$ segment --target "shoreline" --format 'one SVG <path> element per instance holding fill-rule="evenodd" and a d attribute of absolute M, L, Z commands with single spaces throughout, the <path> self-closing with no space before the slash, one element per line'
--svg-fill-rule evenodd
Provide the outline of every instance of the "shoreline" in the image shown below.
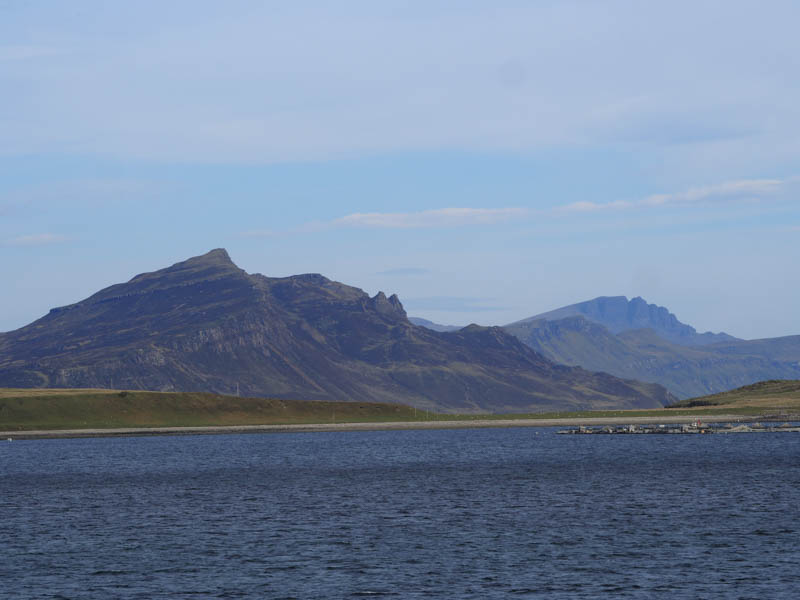
<path fill-rule="evenodd" d="M 461 429 L 526 427 L 566 427 L 604 425 L 684 424 L 699 420 L 708 423 L 733 422 L 749 422 L 775 420 L 769 416 L 724 415 L 686 415 L 620 418 L 616 417 L 561 418 L 553 419 L 492 419 L 449 421 L 370 422 L 354 423 L 245 425 L 178 427 L 111 428 L 13 431 L 0 431 L 0 440 L 62 439 L 69 438 L 157 436 L 166 435 L 211 435 L 249 433 L 298 433 L 352 431 L 408 430 Z M 794 415 L 786 415 L 787 420 L 793 420 Z"/>

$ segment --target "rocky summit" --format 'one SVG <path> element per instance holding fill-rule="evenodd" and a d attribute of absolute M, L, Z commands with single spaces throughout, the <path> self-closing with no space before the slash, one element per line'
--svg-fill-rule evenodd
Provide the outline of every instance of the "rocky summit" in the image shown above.
<path fill-rule="evenodd" d="M 764 380 L 800 378 L 800 335 L 758 340 L 741 340 L 723 333 L 697 333 L 693 327 L 683 324 L 665 308 L 650 304 L 639 298 L 629 301 L 624 297 L 603 297 L 559 309 L 507 325 L 504 329 L 547 358 L 561 364 L 580 366 L 590 370 L 607 372 L 616 376 L 661 384 L 681 399 L 717 393 Z"/>
<path fill-rule="evenodd" d="M 648 303 L 639 296 L 629 300 L 623 295 L 597 298 L 558 309 L 531 317 L 507 326 L 511 327 L 541 320 L 554 321 L 569 317 L 580 316 L 588 320 L 602 325 L 614 334 L 637 329 L 651 329 L 664 339 L 675 344 L 690 346 L 699 346 L 732 341 L 737 339 L 725 333 L 699 333 L 692 327 L 681 322 L 666 308 Z"/>
<path fill-rule="evenodd" d="M 246 273 L 232 262 L 225 250 L 218 249 L 158 271 L 138 275 L 126 283 L 114 285 L 72 305 L 52 309 L 46 316 L 20 329 L 0 335 L 0 387 L 86 387 L 210 392 L 293 399 L 397 402 L 436 410 L 515 412 L 550 410 L 657 407 L 675 400 L 663 387 L 555 364 L 500 328 L 472 326 L 448 334 L 411 324 L 398 297 L 379 293 L 372 298 L 361 290 L 314 274 L 275 278 Z"/>

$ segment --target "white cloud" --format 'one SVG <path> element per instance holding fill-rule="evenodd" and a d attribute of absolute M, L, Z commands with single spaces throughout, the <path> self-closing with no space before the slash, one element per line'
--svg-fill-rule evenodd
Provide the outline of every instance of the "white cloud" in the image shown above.
<path fill-rule="evenodd" d="M 12 238 L 5 241 L 4 245 L 9 246 L 38 246 L 62 243 L 70 240 L 68 237 L 60 234 L 44 233 L 25 235 Z"/>
<path fill-rule="evenodd" d="M 347 228 L 376 229 L 400 229 L 443 228 L 494 224 L 530 214 L 528 210 L 523 208 L 460 208 L 454 207 L 415 212 L 399 213 L 354 213 L 329 221 L 312 221 L 290 230 L 280 231 L 264 229 L 242 231 L 237 235 L 244 238 L 260 238 L 284 236 L 293 233 L 310 233 L 334 229 Z"/>
<path fill-rule="evenodd" d="M 656 206 L 671 203 L 690 203 L 706 201 L 719 201 L 742 199 L 757 199 L 777 193 L 785 181 L 777 179 L 757 179 L 753 180 L 743 180 L 727 182 L 720 184 L 690 189 L 683 193 L 654 195 L 644 199 L 641 203 L 651 206 Z"/>
<path fill-rule="evenodd" d="M 708 202 L 721 202 L 751 200 L 758 200 L 778 194 L 783 185 L 795 178 L 785 179 L 757 179 L 732 181 L 714 185 L 692 188 L 683 192 L 667 194 L 655 194 L 639 200 L 631 201 L 616 201 L 605 203 L 599 203 L 588 201 L 577 202 L 556 208 L 557 212 L 583 213 L 588 212 L 610 211 L 671 205 L 685 205 Z"/>
<path fill-rule="evenodd" d="M 637 203 L 624 201 L 616 201 L 608 203 L 598 203 L 590 201 L 580 201 L 556 208 L 557 212 L 591 212 L 611 210 L 616 210 L 630 208 L 637 205 Z"/>
<path fill-rule="evenodd" d="M 386 228 L 413 228 L 450 227 L 470 225 L 489 224 L 504 221 L 526 214 L 527 210 L 520 208 L 445 208 L 418 212 L 400 213 L 354 213 L 334 220 L 324 225 L 331 227 Z"/>

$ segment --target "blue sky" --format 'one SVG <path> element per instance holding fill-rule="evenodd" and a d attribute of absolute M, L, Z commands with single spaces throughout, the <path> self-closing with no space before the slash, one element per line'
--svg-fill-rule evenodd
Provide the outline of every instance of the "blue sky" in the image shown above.
<path fill-rule="evenodd" d="M 445 323 L 502 324 L 599 295 L 641 295 L 702 330 L 724 331 L 747 338 L 800 334 L 800 149 L 799 6 L 793 2 L 435 2 L 49 2 L 0 0 L 0 332 L 23 326 L 55 306 L 76 302 L 102 287 L 218 247 L 225 247 L 240 267 L 273 276 L 315 271 L 373 293 L 398 293 L 410 314 Z"/>

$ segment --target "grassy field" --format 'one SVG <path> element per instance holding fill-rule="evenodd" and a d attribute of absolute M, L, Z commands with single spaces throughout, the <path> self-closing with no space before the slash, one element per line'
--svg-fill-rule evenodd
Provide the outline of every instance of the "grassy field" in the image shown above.
<path fill-rule="evenodd" d="M 670 410 L 693 408 L 723 407 L 732 408 L 749 408 L 759 410 L 800 412 L 800 380 L 770 380 L 760 382 L 725 392 L 717 394 L 684 400 L 673 405 Z"/>
<path fill-rule="evenodd" d="M 370 403 L 284 401 L 274 399 L 244 398 L 203 393 L 174 393 L 141 391 L 41 389 L 32 390 L 0 389 L 0 430 L 65 429 L 100 428 L 286 424 L 399 421 L 415 420 L 414 408 L 399 405 Z M 415 418 L 424 419 L 424 413 L 419 413 Z"/>
<path fill-rule="evenodd" d="M 178 393 L 89 389 L 0 389 L 0 430 L 7 431 L 149 427 L 352 423 L 517 419 L 609 418 L 648 417 L 689 415 L 696 416 L 726 414 L 747 416 L 789 412 L 800 413 L 800 381 L 782 382 L 761 383 L 718 395 L 684 401 L 670 408 L 643 410 L 618 410 L 516 414 L 445 414 L 428 412 L 401 405 L 373 403 L 300 401 L 225 396 L 205 393 Z"/>

